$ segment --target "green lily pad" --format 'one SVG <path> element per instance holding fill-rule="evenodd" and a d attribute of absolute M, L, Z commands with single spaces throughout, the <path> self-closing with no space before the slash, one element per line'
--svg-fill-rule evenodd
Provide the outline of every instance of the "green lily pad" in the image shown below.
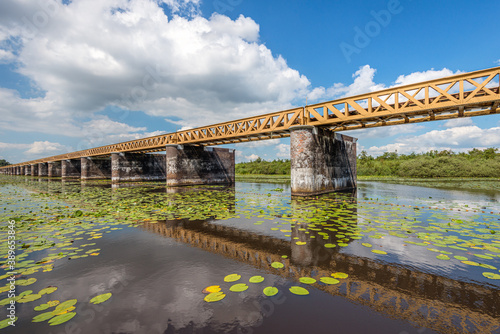
<path fill-rule="evenodd" d="M 95 297 L 90 300 L 90 303 L 95 304 L 99 304 L 103 302 L 104 302 L 109 299 L 112 295 L 111 293 L 104 293 L 106 294 L 102 294 Z"/>
<path fill-rule="evenodd" d="M 279 290 L 275 287 L 267 287 L 263 289 L 264 296 L 265 295 L 269 297 L 273 296 L 277 294 Z"/>
<path fill-rule="evenodd" d="M 488 269 L 496 270 L 497 268 L 491 265 L 487 264 L 481 264 L 478 266 Z"/>
<path fill-rule="evenodd" d="M 474 256 L 484 259 L 493 259 L 493 257 L 481 254 L 474 254 Z"/>
<path fill-rule="evenodd" d="M 41 298 L 42 296 L 38 294 L 30 294 L 25 296 L 20 299 L 17 300 L 18 303 L 25 303 L 37 300 Z"/>
<path fill-rule="evenodd" d="M 468 259 L 467 257 L 461 256 L 454 256 L 455 259 L 462 261 L 467 261 Z"/>
<path fill-rule="evenodd" d="M 340 283 L 340 281 L 334 278 L 330 277 L 322 277 L 321 276 L 320 281 L 323 283 L 332 285 Z"/>
<path fill-rule="evenodd" d="M 284 264 L 279 262 L 273 262 L 271 265 L 273 268 L 280 269 L 284 267 Z"/>
<path fill-rule="evenodd" d="M 324 247 L 329 248 L 335 248 L 336 246 L 336 244 L 328 243 L 327 242 L 324 246 Z"/>
<path fill-rule="evenodd" d="M 224 279 L 225 282 L 233 282 L 238 281 L 241 277 L 241 275 L 237 274 L 231 274 L 224 277 Z"/>
<path fill-rule="evenodd" d="M 29 290 L 25 291 L 19 294 L 18 297 L 19 299 L 24 297 L 25 296 L 26 296 L 33 293 L 33 290 Z"/>
<path fill-rule="evenodd" d="M 59 288 L 55 287 L 49 287 L 42 289 L 38 294 L 42 295 L 46 294 L 50 294 L 57 290 Z"/>
<path fill-rule="evenodd" d="M 498 274 L 493 273 L 489 272 L 483 272 L 483 276 L 487 278 L 496 280 L 500 279 L 500 275 Z"/>
<path fill-rule="evenodd" d="M 73 318 L 76 314 L 75 312 L 70 312 L 64 314 L 58 315 L 54 317 L 48 321 L 49 325 L 53 326 L 61 324 L 66 322 Z"/>
<path fill-rule="evenodd" d="M 244 291 L 248 289 L 248 286 L 244 283 L 238 283 L 240 284 L 235 284 L 230 287 L 230 291 L 235 292 L 240 292 Z"/>
<path fill-rule="evenodd" d="M 222 300 L 226 295 L 221 291 L 217 292 L 216 292 L 208 294 L 204 299 L 204 301 L 209 302 L 216 302 Z"/>
<path fill-rule="evenodd" d="M 16 281 L 15 285 L 24 286 L 30 285 L 36 282 L 37 280 L 37 279 L 32 277 L 32 278 L 27 279 L 19 280 Z"/>
<path fill-rule="evenodd" d="M 39 305 L 34 308 L 35 311 L 42 311 L 47 309 L 51 306 L 46 303 L 44 304 Z"/>
<path fill-rule="evenodd" d="M 55 316 L 56 315 L 52 312 L 47 312 L 40 314 L 36 316 L 32 319 L 32 322 L 40 322 L 45 321 Z"/>
<path fill-rule="evenodd" d="M 344 279 L 348 277 L 348 274 L 346 273 L 341 272 L 337 272 L 330 275 L 335 278 L 337 278 Z"/>
<path fill-rule="evenodd" d="M 372 244 L 368 243 L 362 243 L 363 246 L 370 248 L 372 247 Z"/>
<path fill-rule="evenodd" d="M 297 286 L 293 286 L 289 288 L 289 291 L 294 294 L 299 295 L 308 295 L 309 293 L 309 291 L 302 287 Z"/>
<path fill-rule="evenodd" d="M 443 260 L 450 260 L 450 259 L 447 255 L 441 254 L 435 257 L 438 259 Z"/>
<path fill-rule="evenodd" d="M 54 313 L 60 313 L 72 307 L 77 303 L 77 299 L 71 299 L 59 304 L 54 311 Z"/>
<path fill-rule="evenodd" d="M 251 283 L 260 283 L 264 281 L 264 277 L 260 276 L 254 276 L 249 279 L 250 284 Z"/>
<path fill-rule="evenodd" d="M 479 263 L 472 261 L 468 261 L 468 260 L 466 261 L 460 261 L 463 263 L 469 265 L 475 266 L 479 266 Z"/>
<path fill-rule="evenodd" d="M 1 321 L 0 322 L 0 329 L 6 328 L 6 327 L 10 326 L 10 324 L 12 320 L 10 318 L 6 318 L 8 319 L 5 319 Z M 12 321 L 16 322 L 18 319 L 18 317 L 14 317 L 16 318 Z"/>
<path fill-rule="evenodd" d="M 300 279 L 299 277 L 299 281 L 302 283 L 307 284 L 313 284 L 317 281 L 315 279 L 308 277 L 302 277 Z"/>

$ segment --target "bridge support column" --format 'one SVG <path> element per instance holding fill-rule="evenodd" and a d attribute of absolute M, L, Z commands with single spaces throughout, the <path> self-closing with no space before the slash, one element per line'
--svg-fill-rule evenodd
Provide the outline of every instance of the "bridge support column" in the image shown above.
<path fill-rule="evenodd" d="M 165 177 L 166 156 L 162 154 L 124 153 L 111 153 L 111 176 L 112 182 L 141 181 L 148 181 L 165 180 L 166 176 Z"/>
<path fill-rule="evenodd" d="M 48 168 L 47 163 L 38 163 L 38 176 L 48 176 Z"/>
<path fill-rule="evenodd" d="M 187 145 L 169 145 L 166 147 L 167 163 L 167 186 L 180 186 L 204 184 L 233 184 L 235 180 L 235 150 L 231 149 L 207 147 Z"/>
<path fill-rule="evenodd" d="M 38 176 L 38 173 L 39 169 L 37 164 L 33 164 L 30 166 L 31 172 L 31 176 Z"/>
<path fill-rule="evenodd" d="M 48 167 L 48 177 L 61 177 L 62 173 L 61 168 L 62 170 L 61 163 L 62 162 L 49 162 L 47 163 Z"/>
<path fill-rule="evenodd" d="M 80 178 L 81 176 L 81 160 L 79 159 L 70 159 L 66 160 L 62 160 L 61 163 L 61 175 L 62 179 L 73 178 Z"/>
<path fill-rule="evenodd" d="M 81 157 L 81 180 L 98 179 L 107 179 L 111 178 L 111 159 L 109 158 L 85 157 Z"/>
<path fill-rule="evenodd" d="M 357 175 L 356 164 L 356 138 L 343 135 L 328 130 L 306 125 L 307 126 L 295 126 L 290 128 L 291 134 L 291 189 L 292 195 L 301 196 L 308 196 L 356 188 L 357 185 L 356 180 Z"/>
<path fill-rule="evenodd" d="M 19 175 L 23 175 L 24 177 L 25 173 L 25 166 L 20 166 L 20 171 Z"/>
<path fill-rule="evenodd" d="M 31 165 L 26 165 L 25 168 L 25 174 L 26 176 L 30 176 L 31 174 Z"/>

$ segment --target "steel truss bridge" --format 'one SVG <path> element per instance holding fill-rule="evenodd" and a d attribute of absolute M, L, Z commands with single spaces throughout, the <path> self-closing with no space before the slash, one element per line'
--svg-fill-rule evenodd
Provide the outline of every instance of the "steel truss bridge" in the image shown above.
<path fill-rule="evenodd" d="M 387 89 L 272 113 L 181 131 L 58 155 L 11 165 L 2 168 L 88 157 L 107 155 L 117 152 L 131 152 L 144 153 L 164 150 L 167 144 L 217 145 L 286 137 L 290 136 L 290 127 L 297 125 L 308 125 L 328 128 L 334 131 L 339 131 L 440 120 L 495 114 L 500 113 L 500 67 L 460 74 L 444 78 Z"/>

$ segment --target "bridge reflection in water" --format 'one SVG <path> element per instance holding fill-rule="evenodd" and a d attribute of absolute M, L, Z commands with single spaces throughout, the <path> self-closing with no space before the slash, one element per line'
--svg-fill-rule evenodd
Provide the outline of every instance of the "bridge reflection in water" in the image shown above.
<path fill-rule="evenodd" d="M 341 252 L 338 247 L 331 249 L 324 247 L 324 234 L 309 230 L 305 231 L 303 224 L 295 224 L 292 228 L 291 237 L 308 242 L 304 246 L 287 240 L 222 224 L 215 221 L 177 219 L 144 224 L 140 227 L 146 230 L 233 260 L 238 261 L 297 282 L 301 276 L 316 277 L 329 276 L 335 271 L 347 272 L 350 276 L 336 285 L 315 284 L 314 287 L 335 296 L 341 296 L 396 319 L 403 319 L 418 326 L 446 333 L 493 333 L 500 327 L 498 318 L 500 313 L 500 290 L 475 283 L 458 281 L 450 278 L 420 271 L 403 265 L 383 262 Z M 292 200 L 292 210 L 311 210 L 311 205 L 305 206 L 302 201 Z M 271 262 L 284 262 L 286 270 L 272 268 Z M 329 242 L 339 241 L 337 236 L 338 232 L 329 232 Z M 339 221 L 331 220 L 327 224 L 340 225 Z M 350 209 L 353 217 L 357 217 L 355 209 Z M 288 255 L 285 260 L 281 255 Z"/>

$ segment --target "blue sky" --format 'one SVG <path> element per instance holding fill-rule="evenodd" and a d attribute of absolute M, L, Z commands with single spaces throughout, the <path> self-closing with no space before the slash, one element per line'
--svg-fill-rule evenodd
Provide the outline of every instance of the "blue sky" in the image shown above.
<path fill-rule="evenodd" d="M 0 7 L 0 157 L 14 163 L 85 148 L 98 146 L 300 106 L 307 102 L 318 102 L 371 91 L 394 85 L 426 80 L 500 65 L 500 44 L 497 40 L 499 1 L 352 1 L 148 0 L 59 1 L 2 0 Z M 500 146 L 500 116 L 494 115 L 466 119 L 352 131 L 345 133 L 359 138 L 357 151 L 366 150 L 373 155 L 396 150 L 401 153 L 448 149 L 457 151 Z M 236 144 L 237 160 L 289 158 L 289 139 Z M 369 32 L 364 39 L 359 32 Z"/>

